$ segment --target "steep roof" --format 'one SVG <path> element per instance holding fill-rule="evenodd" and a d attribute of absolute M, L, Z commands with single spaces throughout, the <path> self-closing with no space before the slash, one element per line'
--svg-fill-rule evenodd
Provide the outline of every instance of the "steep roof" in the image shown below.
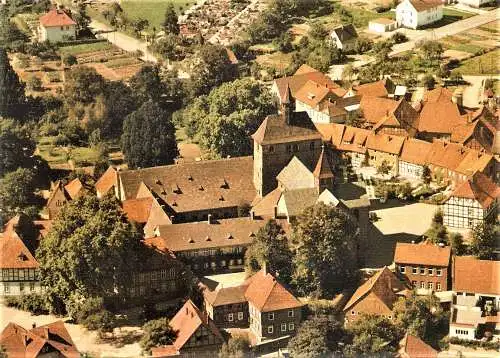
<path fill-rule="evenodd" d="M 152 204 L 153 200 L 153 197 L 144 197 L 146 198 L 128 199 L 122 202 L 122 208 L 128 219 L 128 220 L 143 224 L 146 223 L 149 217 Z"/>
<path fill-rule="evenodd" d="M 252 137 L 258 144 L 271 144 L 305 140 L 321 139 L 321 135 L 319 134 L 310 118 L 306 112 L 292 112 L 291 114 L 290 123 L 287 123 L 285 116 L 283 114 L 279 115 L 270 115 L 266 117 Z"/>
<path fill-rule="evenodd" d="M 8 356 L 15 358 L 19 357 L 28 358 L 34 358 L 42 355 L 41 351 L 43 347 L 48 346 L 53 350 L 57 351 L 62 357 L 73 358 L 78 358 L 80 355 L 77 349 L 64 325 L 63 321 L 57 321 L 43 326 L 37 327 L 27 330 L 20 326 L 14 323 L 9 323 L 4 329 L 0 335 L 0 344 L 6 351 Z"/>
<path fill-rule="evenodd" d="M 415 336 L 407 334 L 403 339 L 401 343 L 401 349 L 400 353 L 402 358 L 437 358 L 438 352 L 433 348 L 429 345 L 424 342 L 419 338 Z"/>
<path fill-rule="evenodd" d="M 313 81 L 309 80 L 302 87 L 296 91 L 295 95 L 295 99 L 300 101 L 313 108 L 318 107 L 319 103 L 328 98 L 336 98 L 338 97 L 326 87 L 319 84 Z"/>
<path fill-rule="evenodd" d="M 367 137 L 366 145 L 368 149 L 399 155 L 404 142 L 405 138 L 400 136 L 385 134 L 379 133 L 381 134 L 372 134 Z"/>
<path fill-rule="evenodd" d="M 174 252 L 213 248 L 217 248 L 240 245 L 250 245 L 253 241 L 255 235 L 261 227 L 265 225 L 266 220 L 253 220 L 250 218 L 233 218 L 231 219 L 220 219 L 210 224 L 206 221 L 200 222 L 183 223 L 171 225 L 164 225 L 158 226 L 157 232 L 159 237 L 163 240 L 165 246 Z M 282 222 L 285 231 L 288 226 Z"/>
<path fill-rule="evenodd" d="M 397 299 L 396 293 L 406 288 L 401 281 L 397 278 L 395 274 L 386 267 L 384 267 L 371 277 L 358 288 L 345 306 L 343 310 L 346 311 L 348 310 L 366 297 L 370 293 L 374 293 L 385 306 L 392 310 L 393 305 Z"/>
<path fill-rule="evenodd" d="M 437 86 L 437 87 L 431 90 L 426 91 L 424 95 L 424 101 L 429 102 L 447 102 L 452 101 L 453 95 L 453 93 L 448 89 L 444 87 Z"/>
<path fill-rule="evenodd" d="M 481 260 L 468 256 L 455 256 L 453 268 L 453 290 L 456 292 L 463 292 L 500 295 L 500 261 Z"/>
<path fill-rule="evenodd" d="M 443 3 L 439 1 L 435 0 L 408 0 L 411 5 L 419 12 L 426 11 L 432 8 L 438 7 L 443 5 Z"/>
<path fill-rule="evenodd" d="M 38 268 L 39 264 L 33 255 L 23 241 L 15 231 L 12 224 L 7 224 L 5 230 L 0 238 L 0 268 L 4 269 L 11 268 L 9 269 L 34 268 Z"/>
<path fill-rule="evenodd" d="M 108 167 L 108 168 L 98 180 L 95 184 L 96 191 L 101 195 L 103 195 L 107 194 L 110 189 L 117 185 L 117 174 L 116 169 L 111 166 Z"/>
<path fill-rule="evenodd" d="M 82 194 L 83 189 L 84 189 L 83 185 L 79 179 L 75 178 L 66 185 L 64 187 L 65 190 L 71 199 L 75 199 Z"/>
<path fill-rule="evenodd" d="M 283 192 L 280 201 L 283 200 L 286 208 L 287 214 L 290 217 L 299 216 L 306 208 L 315 204 L 318 196 L 317 188 L 300 188 L 302 189 L 287 190 Z"/>
<path fill-rule="evenodd" d="M 239 157 L 228 159 L 204 161 L 163 166 L 134 170 L 122 171 L 118 173 L 125 199 L 136 198 L 139 188 L 144 185 L 153 192 L 166 204 L 169 211 L 174 212 L 181 212 L 240 206 L 243 203 L 251 203 L 256 196 L 256 192 L 253 183 L 253 157 Z"/>
<path fill-rule="evenodd" d="M 395 87 L 393 82 L 389 79 L 384 79 L 378 81 L 355 86 L 353 88 L 356 92 L 359 95 L 371 97 L 386 97 L 394 91 Z"/>
<path fill-rule="evenodd" d="M 245 292 L 245 298 L 257 309 L 261 312 L 267 312 L 301 307 L 302 303 L 269 273 L 266 273 L 263 269 L 246 280 L 244 284 L 248 286 Z"/>
<path fill-rule="evenodd" d="M 477 172 L 482 172 L 488 165 L 493 159 L 493 155 L 489 154 L 475 150 L 467 148 L 465 156 L 455 170 L 457 172 L 469 176 L 474 174 Z"/>
<path fill-rule="evenodd" d="M 326 154 L 325 153 L 324 145 L 321 152 L 314 170 L 313 171 L 314 177 L 322 179 L 325 178 L 333 178 L 333 173 Z"/>
<path fill-rule="evenodd" d="M 246 286 L 237 286 L 235 287 L 225 287 L 219 288 L 213 291 L 206 289 L 203 291 L 204 299 L 214 307 L 226 305 L 246 302 L 245 294 Z"/>
<path fill-rule="evenodd" d="M 315 125 L 322 137 L 323 141 L 331 142 L 334 147 L 338 147 L 340 145 L 343 134 L 346 128 L 346 126 L 342 124 L 332 123 L 324 124 L 316 123 Z"/>
<path fill-rule="evenodd" d="M 488 208 L 500 195 L 500 187 L 495 184 L 492 180 L 481 172 L 477 172 L 474 176 L 466 181 L 460 185 L 452 192 L 451 196 L 455 197 L 473 199 L 477 200 L 483 208 Z"/>
<path fill-rule="evenodd" d="M 337 27 L 332 30 L 332 35 L 334 34 L 340 41 L 342 43 L 356 39 L 358 36 L 353 24 L 348 24 L 346 25 L 342 25 Z"/>
<path fill-rule="evenodd" d="M 47 13 L 40 17 L 39 22 L 45 27 L 54 27 L 65 26 L 76 25 L 76 23 L 66 12 L 62 10 L 52 9 Z"/>
<path fill-rule="evenodd" d="M 340 143 L 337 148 L 340 150 L 347 151 L 362 153 L 366 153 L 367 139 L 373 133 L 369 130 L 350 126 L 346 126 Z"/>
<path fill-rule="evenodd" d="M 450 264 L 451 250 L 450 246 L 441 247 L 437 245 L 403 243 L 397 242 L 394 257 L 394 262 L 400 264 L 419 264 L 433 266 L 447 267 Z"/>
<path fill-rule="evenodd" d="M 429 164 L 440 167 L 449 169 L 454 171 L 460 164 L 460 163 L 465 157 L 467 153 L 467 149 L 460 145 L 439 140 L 435 140 L 432 144 L 428 159 Z"/>
<path fill-rule="evenodd" d="M 256 216 L 263 217 L 272 217 L 274 214 L 274 209 L 277 205 L 280 198 L 281 198 L 282 192 L 280 188 L 276 188 L 262 198 L 257 200 L 253 204 L 252 211 Z"/>
<path fill-rule="evenodd" d="M 420 112 L 418 123 L 418 131 L 423 132 L 438 133 L 451 134 L 455 127 L 462 125 L 466 122 L 461 115 L 458 105 L 452 101 L 452 94 L 449 90 L 439 87 L 426 93 L 424 102 L 422 103 L 423 107 Z"/>
<path fill-rule="evenodd" d="M 484 116 L 487 110 L 483 107 L 473 113 L 468 113 L 463 116 L 464 120 L 464 123 L 454 128 L 451 134 L 451 141 L 465 144 L 469 142 L 469 140 L 474 139 L 480 144 L 483 149 L 490 153 L 494 151 L 494 144 L 496 129 Z"/>
<path fill-rule="evenodd" d="M 432 144 L 425 141 L 412 138 L 409 138 L 404 141 L 401 154 L 399 160 L 419 165 L 425 165 L 427 162 L 427 157 L 430 152 Z"/>
<path fill-rule="evenodd" d="M 394 108 L 382 117 L 378 123 L 377 122 L 373 128 L 375 130 L 381 127 L 386 126 L 391 126 L 398 127 L 402 128 L 406 130 L 410 136 L 414 136 L 417 132 L 419 115 L 415 109 L 404 99 L 399 100 Z"/>
<path fill-rule="evenodd" d="M 360 102 L 360 107 L 363 113 L 363 116 L 367 122 L 375 125 L 382 119 L 386 116 L 392 115 L 397 108 L 400 104 L 400 101 L 396 101 L 392 99 L 367 95 L 363 95 Z"/>
<path fill-rule="evenodd" d="M 295 155 L 290 161 L 281 171 L 276 178 L 280 184 L 284 186 L 288 190 L 298 189 L 303 188 L 309 188 L 314 187 L 315 182 L 313 174 Z"/>

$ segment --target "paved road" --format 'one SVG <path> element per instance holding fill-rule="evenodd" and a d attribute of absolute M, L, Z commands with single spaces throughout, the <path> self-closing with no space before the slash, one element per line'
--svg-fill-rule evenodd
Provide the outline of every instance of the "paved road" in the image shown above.
<path fill-rule="evenodd" d="M 417 42 L 426 39 L 431 39 L 433 40 L 456 34 L 485 24 L 493 21 L 497 19 L 500 13 L 499 8 L 482 14 L 458 21 L 448 25 L 432 30 L 428 30 L 412 40 L 402 44 L 398 44 L 394 46 L 390 56 L 394 56 L 403 52 L 411 50 L 415 47 Z"/>

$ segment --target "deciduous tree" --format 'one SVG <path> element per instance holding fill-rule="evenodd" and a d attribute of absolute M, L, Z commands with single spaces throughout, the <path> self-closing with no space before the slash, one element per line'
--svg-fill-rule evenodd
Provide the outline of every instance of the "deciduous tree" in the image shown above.
<path fill-rule="evenodd" d="M 179 28 L 178 21 L 178 17 L 173 4 L 170 1 L 167 5 L 165 12 L 164 19 L 162 26 L 166 34 L 171 34 L 178 35 L 180 30 Z"/>
<path fill-rule="evenodd" d="M 103 94 L 105 86 L 105 80 L 94 68 L 83 66 L 79 67 L 75 67 L 66 73 L 66 80 L 64 86 L 64 94 L 66 101 L 70 104 L 80 103 L 89 104 L 93 102 L 96 97 Z"/>
<path fill-rule="evenodd" d="M 25 102 L 24 85 L 19 80 L 19 78 L 11 66 L 6 51 L 3 47 L 0 47 L 0 117 L 10 117 L 18 119 L 22 116 L 22 108 Z"/>
<path fill-rule="evenodd" d="M 168 319 L 166 318 L 159 318 L 161 319 L 152 320 L 148 322 L 142 327 L 144 334 L 141 339 L 140 344 L 144 351 L 148 352 L 151 348 L 171 344 L 176 340 L 177 334 L 172 328 Z"/>
<path fill-rule="evenodd" d="M 249 356 L 250 348 L 250 343 L 246 337 L 242 336 L 234 336 L 229 339 L 228 342 L 223 344 L 220 351 L 218 355 L 219 358 L 244 358 Z"/>
<path fill-rule="evenodd" d="M 473 227 L 472 232 L 472 240 L 470 246 L 470 252 L 475 256 L 480 259 L 490 260 L 494 260 L 496 256 L 495 251 L 500 246 L 499 225 L 491 223 L 481 223 Z"/>

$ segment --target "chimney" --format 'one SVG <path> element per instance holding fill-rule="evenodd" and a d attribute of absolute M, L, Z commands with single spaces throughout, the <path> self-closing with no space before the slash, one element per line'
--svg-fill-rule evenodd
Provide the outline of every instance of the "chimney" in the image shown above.
<path fill-rule="evenodd" d="M 36 325 L 37 326 L 35 322 L 33 322 L 32 325 L 33 330 L 35 327 L 36 329 Z"/>
<path fill-rule="evenodd" d="M 212 214 L 208 214 L 207 217 L 207 222 L 209 225 L 212 224 Z"/>

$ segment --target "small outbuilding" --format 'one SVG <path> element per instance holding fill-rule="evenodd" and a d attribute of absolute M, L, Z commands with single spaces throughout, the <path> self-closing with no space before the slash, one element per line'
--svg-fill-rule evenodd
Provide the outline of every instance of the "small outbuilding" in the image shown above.
<path fill-rule="evenodd" d="M 379 18 L 373 20 L 369 22 L 369 30 L 375 32 L 380 33 L 389 32 L 394 30 L 398 28 L 397 23 L 395 20 L 387 18 Z"/>

